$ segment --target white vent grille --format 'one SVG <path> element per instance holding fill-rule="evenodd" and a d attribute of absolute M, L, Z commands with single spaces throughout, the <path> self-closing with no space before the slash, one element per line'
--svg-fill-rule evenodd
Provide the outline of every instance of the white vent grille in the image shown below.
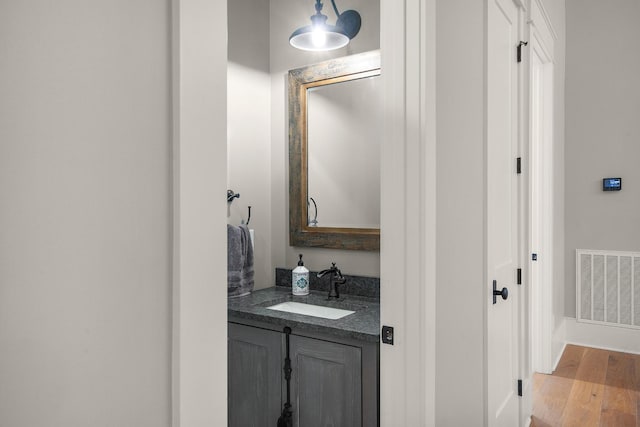
<path fill-rule="evenodd" d="M 640 252 L 626 252 L 591 250 L 576 250 L 576 285 L 577 297 L 576 301 L 578 321 L 640 329 Z"/>

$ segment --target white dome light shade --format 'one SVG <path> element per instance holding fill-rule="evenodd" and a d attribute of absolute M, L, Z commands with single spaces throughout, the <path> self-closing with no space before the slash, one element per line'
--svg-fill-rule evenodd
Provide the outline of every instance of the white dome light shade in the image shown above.
<path fill-rule="evenodd" d="M 346 35 L 336 28 L 332 26 L 325 26 L 325 28 L 313 28 L 313 26 L 306 26 L 295 31 L 291 36 L 289 41 L 292 46 L 299 49 L 309 51 L 327 51 L 337 49 L 346 46 L 350 40 Z"/>
<path fill-rule="evenodd" d="M 319 0 L 316 2 L 316 14 L 311 17 L 312 24 L 298 29 L 291 35 L 289 41 L 292 46 L 299 49 L 309 51 L 327 51 L 337 49 L 346 46 L 350 40 L 344 30 L 336 26 L 326 24 L 327 16 L 321 13 L 322 5 Z"/>

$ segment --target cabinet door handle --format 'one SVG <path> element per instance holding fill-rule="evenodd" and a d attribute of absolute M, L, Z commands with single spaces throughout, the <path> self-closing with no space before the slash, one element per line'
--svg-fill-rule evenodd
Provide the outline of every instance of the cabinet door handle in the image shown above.
<path fill-rule="evenodd" d="M 277 427 L 292 427 L 292 415 L 290 399 L 290 385 L 292 369 L 290 355 L 290 340 L 291 328 L 287 326 L 283 330 L 285 337 L 286 351 L 284 363 L 284 369 L 283 367 L 286 383 L 286 400 L 280 417 L 277 422 Z"/>

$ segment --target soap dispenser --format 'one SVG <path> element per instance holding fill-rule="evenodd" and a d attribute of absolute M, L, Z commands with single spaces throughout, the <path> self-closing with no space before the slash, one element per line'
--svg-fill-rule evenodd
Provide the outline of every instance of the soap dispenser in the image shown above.
<path fill-rule="evenodd" d="M 299 258 L 298 265 L 292 272 L 292 291 L 293 295 L 301 296 L 309 294 L 309 271 L 304 265 L 302 258 L 303 254 L 299 254 Z"/>

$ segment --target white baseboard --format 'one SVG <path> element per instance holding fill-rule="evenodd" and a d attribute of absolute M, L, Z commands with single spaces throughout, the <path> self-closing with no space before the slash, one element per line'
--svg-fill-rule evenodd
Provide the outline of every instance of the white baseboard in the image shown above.
<path fill-rule="evenodd" d="M 556 370 L 565 348 L 566 348 L 567 336 L 567 319 L 563 317 L 560 317 L 560 323 L 554 331 L 552 338 L 552 359 L 553 361 L 552 372 Z"/>
<path fill-rule="evenodd" d="M 565 318 L 566 336 L 566 343 L 609 350 L 636 354 L 640 354 L 640 330 L 631 329 L 613 326 L 608 326 L 596 324 L 577 322 L 575 318 Z"/>
<path fill-rule="evenodd" d="M 563 354 L 566 347 L 567 343 L 564 343 L 562 347 L 562 349 L 556 357 L 553 366 L 553 370 L 554 372 L 557 368 Z"/>

